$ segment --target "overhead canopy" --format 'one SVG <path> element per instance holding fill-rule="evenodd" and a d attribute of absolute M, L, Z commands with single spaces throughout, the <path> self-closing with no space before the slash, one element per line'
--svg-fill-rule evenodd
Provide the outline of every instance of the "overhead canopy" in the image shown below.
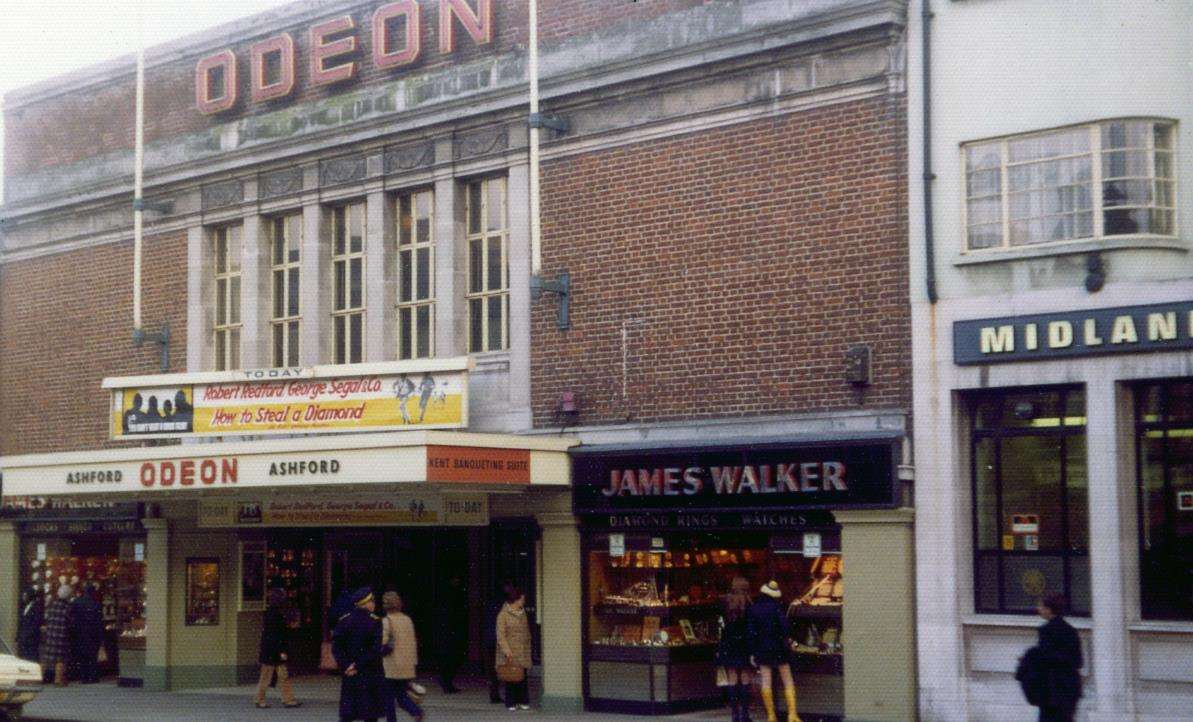
<path fill-rule="evenodd" d="M 148 502 L 159 498 L 272 489 L 315 490 L 320 488 L 381 490 L 393 485 L 426 485 L 459 490 L 520 490 L 535 487 L 566 487 L 571 483 L 567 450 L 578 442 L 572 439 L 435 431 L 409 431 L 247 442 L 240 441 L 18 456 L 0 458 L 3 483 L 0 492 L 5 497 L 33 496 L 48 497 L 124 498 Z"/>

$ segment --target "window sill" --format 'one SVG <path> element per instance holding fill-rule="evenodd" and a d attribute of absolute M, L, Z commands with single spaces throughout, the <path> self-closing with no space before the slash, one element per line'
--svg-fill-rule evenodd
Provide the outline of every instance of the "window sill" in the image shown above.
<path fill-rule="evenodd" d="M 1129 631 L 1134 632 L 1180 634 L 1193 635 L 1193 622 L 1169 621 L 1142 621 L 1128 625 Z"/>
<path fill-rule="evenodd" d="M 981 614 L 971 614 L 962 617 L 962 626 L 969 627 L 994 627 L 1034 629 L 1045 623 L 1042 619 L 1035 615 Z M 1091 618 L 1085 617 L 1069 617 L 1064 617 L 1075 629 L 1088 630 L 1092 628 Z"/>
<path fill-rule="evenodd" d="M 956 255 L 952 262 L 954 266 L 965 266 L 1057 256 L 1089 253 L 1125 249 L 1154 249 L 1187 252 L 1190 244 L 1178 237 L 1143 235 L 1136 235 L 1061 242 L 1005 249 L 964 252 Z"/>
<path fill-rule="evenodd" d="M 510 353 L 508 350 L 484 352 L 470 354 L 470 356 L 475 362 L 473 373 L 489 373 L 506 371 L 509 369 Z"/>

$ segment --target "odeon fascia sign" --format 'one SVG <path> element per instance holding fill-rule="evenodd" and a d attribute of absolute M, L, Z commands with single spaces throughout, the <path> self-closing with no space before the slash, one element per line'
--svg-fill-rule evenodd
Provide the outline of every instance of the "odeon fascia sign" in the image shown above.
<path fill-rule="evenodd" d="M 371 15 L 368 27 L 358 29 L 353 16 L 346 14 L 311 25 L 306 32 L 308 40 L 306 70 L 309 86 L 316 87 L 345 81 L 356 77 L 362 63 L 358 59 L 361 33 L 371 34 L 371 63 L 377 70 L 391 70 L 413 64 L 421 56 L 422 9 L 418 0 L 397 0 L 378 7 Z M 253 44 L 248 53 L 251 101 L 257 103 L 285 98 L 294 92 L 299 65 L 296 43 L 290 32 L 283 32 Z M 195 71 L 196 109 L 205 114 L 216 114 L 233 108 L 238 100 L 240 60 L 232 49 L 226 49 L 199 59 Z M 491 42 L 493 34 L 492 0 L 437 0 L 439 52 L 447 56 L 454 52 L 456 26 L 463 29 L 475 44 L 484 45 Z"/>

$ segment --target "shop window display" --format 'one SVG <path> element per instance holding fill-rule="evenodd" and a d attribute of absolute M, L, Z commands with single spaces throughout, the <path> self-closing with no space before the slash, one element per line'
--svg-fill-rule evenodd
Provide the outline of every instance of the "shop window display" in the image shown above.
<path fill-rule="evenodd" d="M 1193 621 L 1193 381 L 1182 380 L 1142 385 L 1136 388 L 1136 440 L 1138 475 L 1140 548 L 1141 612 L 1144 619 Z"/>
<path fill-rule="evenodd" d="M 754 592 L 772 578 L 784 591 L 783 604 L 788 613 L 792 668 L 812 685 L 816 675 L 839 677 L 843 670 L 844 642 L 841 611 L 844 594 L 844 578 L 837 531 L 826 532 L 821 556 L 803 557 L 799 536 L 732 534 L 732 542 L 715 534 L 612 535 L 596 534 L 588 536 L 587 583 L 588 696 L 596 708 L 625 711 L 662 712 L 705 706 L 719 697 L 714 657 L 723 624 L 722 599 L 736 576 L 746 578 Z"/>
<path fill-rule="evenodd" d="M 145 576 L 144 542 L 137 540 L 89 540 L 76 542 L 70 539 L 32 539 L 26 540 L 22 564 L 22 574 L 29 588 L 34 588 L 45 596 L 47 601 L 56 597 L 59 587 L 66 584 L 77 590 L 89 584 L 94 586 L 102 610 L 106 635 L 113 638 L 143 638 L 146 632 L 145 617 L 147 590 Z"/>
<path fill-rule="evenodd" d="M 1070 601 L 1072 614 L 1081 616 L 1090 614 L 1088 486 L 1084 391 L 1077 388 L 1029 389 L 984 394 L 971 398 L 973 511 L 975 570 L 975 607 L 978 612 L 1034 614 L 1038 600 L 1049 593 L 1062 593 Z"/>

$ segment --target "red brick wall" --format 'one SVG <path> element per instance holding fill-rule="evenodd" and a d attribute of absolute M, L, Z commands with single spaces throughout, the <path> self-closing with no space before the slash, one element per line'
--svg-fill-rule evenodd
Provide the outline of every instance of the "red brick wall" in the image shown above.
<path fill-rule="evenodd" d="M 543 165 L 543 263 L 546 276 L 567 268 L 573 281 L 572 330 L 555 330 L 555 297 L 547 296 L 533 307 L 532 398 L 535 425 L 555 425 L 554 410 L 561 391 L 578 392 L 581 424 L 741 416 L 858 408 L 859 395 L 843 378 L 845 349 L 862 342 L 873 347 L 874 384 L 859 398 L 864 406 L 905 407 L 910 404 L 910 353 L 903 116 L 901 100 L 871 99 L 570 157 Z M 628 334 L 628 399 L 622 400 L 622 319 L 642 319 Z"/>
<path fill-rule="evenodd" d="M 456 51 L 447 57 L 438 50 L 438 0 L 422 0 L 421 54 L 415 64 L 380 72 L 372 64 L 371 14 L 385 2 L 378 0 L 351 13 L 356 23 L 360 62 L 356 79 L 341 84 L 312 88 L 307 82 L 309 23 L 283 25 L 276 28 L 262 28 L 262 35 L 232 47 L 237 55 L 240 84 L 237 107 L 211 117 L 201 114 L 194 106 L 194 70 L 199 56 L 146 71 L 146 139 L 148 143 L 199 131 L 227 121 L 349 91 L 364 85 L 389 81 L 403 76 L 466 63 L 481 57 L 507 52 L 526 43 L 526 0 L 493 0 L 494 24 L 493 43 L 478 47 L 460 26 L 456 26 Z M 34 105 L 6 110 L 5 173 L 8 178 L 133 147 L 134 81 L 131 75 L 115 83 L 56 97 Z M 678 9 L 706 4 L 711 0 L 546 0 L 540 4 L 540 40 L 543 47 L 623 21 L 648 19 Z M 297 43 L 296 88 L 288 98 L 257 104 L 249 102 L 249 47 L 258 40 L 288 31 Z"/>
<path fill-rule="evenodd" d="M 95 449 L 118 445 L 107 441 L 109 396 L 99 385 L 105 376 L 160 373 L 158 345 L 147 343 L 138 349 L 132 345 L 132 241 L 0 265 L 0 410 L 0 455 Z M 164 321 L 171 327 L 170 359 L 172 373 L 186 370 L 187 244 L 185 233 L 145 239 L 143 265 L 143 316 L 145 331 L 158 331 Z"/>

